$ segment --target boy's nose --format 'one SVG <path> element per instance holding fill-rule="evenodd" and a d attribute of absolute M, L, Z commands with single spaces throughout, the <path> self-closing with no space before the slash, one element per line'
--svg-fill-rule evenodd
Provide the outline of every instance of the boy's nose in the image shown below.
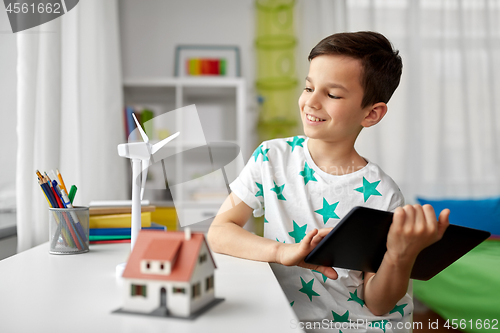
<path fill-rule="evenodd" d="M 316 92 L 312 92 L 314 93 L 310 94 L 305 102 L 305 105 L 310 108 L 318 110 L 321 109 L 321 104 L 318 97 Z"/>

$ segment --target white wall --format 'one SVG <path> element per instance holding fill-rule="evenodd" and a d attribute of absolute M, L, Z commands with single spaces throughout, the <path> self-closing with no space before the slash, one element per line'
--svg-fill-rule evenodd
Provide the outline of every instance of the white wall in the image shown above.
<path fill-rule="evenodd" d="M 16 151 L 17 147 L 16 126 L 16 92 L 17 78 L 16 73 L 17 55 L 16 36 L 12 32 L 5 8 L 2 3 L 0 6 L 0 97 L 1 104 L 0 111 L 0 122 L 1 126 L 0 133 L 0 161 L 1 165 L 0 170 L 0 209 L 9 208 L 15 208 L 15 181 Z"/>
<path fill-rule="evenodd" d="M 242 64 L 242 74 L 252 85 L 254 81 L 254 57 L 253 53 L 255 5 L 253 0 L 213 0 L 209 1 L 193 0 L 174 1 L 170 0 L 120 0 L 120 20 L 122 59 L 124 77 L 169 77 L 174 75 L 175 46 L 179 44 L 199 44 L 238 45 L 240 48 Z"/>

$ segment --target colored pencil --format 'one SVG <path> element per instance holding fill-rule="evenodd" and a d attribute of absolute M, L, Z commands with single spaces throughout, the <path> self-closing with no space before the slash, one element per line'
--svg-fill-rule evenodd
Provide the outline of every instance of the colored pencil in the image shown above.
<path fill-rule="evenodd" d="M 66 224 L 73 240 L 79 250 L 82 250 L 83 248 L 80 242 L 81 242 L 76 234 L 71 222 L 69 220 L 66 214 L 63 214 Z M 55 208 L 64 208 L 64 207 L 57 194 L 55 188 L 51 186 L 51 189 L 57 202 L 58 206 L 58 207 Z M 51 185 L 50 183 L 49 181 L 49 185 Z"/>
<path fill-rule="evenodd" d="M 64 191 L 67 191 L 67 189 L 64 182 L 61 174 L 58 169 L 56 169 L 56 173 L 59 180 L 59 183 L 61 187 Z"/>
<path fill-rule="evenodd" d="M 74 198 L 75 196 L 77 191 L 77 187 L 74 185 L 72 185 L 68 196 L 72 204 L 74 200 Z"/>
<path fill-rule="evenodd" d="M 56 208 L 58 208 L 57 202 L 50 187 L 47 182 L 44 176 L 42 179 L 43 184 L 42 185 L 51 203 L 51 207 Z"/>
<path fill-rule="evenodd" d="M 79 220 L 78 217 L 74 211 L 70 211 L 70 214 L 73 222 L 76 228 L 77 234 L 77 236 L 83 240 L 81 244 L 85 249 L 86 247 L 86 236 L 82 226 L 81 225 Z M 60 187 L 57 183 L 57 181 L 53 180 L 53 186 L 56 190 L 57 194 L 60 195 L 60 198 L 64 206 L 64 208 L 74 208 L 69 199 L 67 195 L 65 190 L 60 188 Z"/>
<path fill-rule="evenodd" d="M 39 176 L 38 178 L 38 182 L 50 207 L 53 207 L 53 205 L 49 198 L 48 193 L 47 184 L 43 183 L 43 181 Z M 53 213 L 54 217 L 58 226 L 55 235 L 58 235 L 61 231 L 61 223 L 56 213 L 54 211 Z M 70 243 L 66 240 L 68 239 L 67 232 L 63 231 L 62 233 L 63 235 L 63 240 L 66 246 Z M 52 240 L 52 248 L 56 247 L 57 239 L 58 237 L 54 236 Z M 37 170 L 37 174 L 41 175 Z"/>
<path fill-rule="evenodd" d="M 57 230 L 52 239 L 52 247 L 54 247 L 61 234 L 66 246 L 79 248 L 77 250 L 88 250 L 87 241 L 87 237 L 79 221 L 78 217 L 74 211 L 63 211 L 58 212 L 52 211 L 55 220 L 58 226 Z M 57 168 L 55 173 L 54 170 L 49 170 L 50 178 L 46 171 L 43 174 L 37 170 L 36 171 L 38 182 L 50 207 L 53 208 L 73 208 L 72 201 L 76 192 L 76 186 L 72 186 L 71 193 L 72 199 L 70 200 L 61 174 Z M 60 184 L 55 180 L 58 179 Z"/>
<path fill-rule="evenodd" d="M 48 202 L 50 207 L 54 207 L 54 203 L 52 199 L 52 197 L 49 192 L 47 188 L 47 184 L 43 182 L 43 180 L 39 178 L 39 184 Z"/>

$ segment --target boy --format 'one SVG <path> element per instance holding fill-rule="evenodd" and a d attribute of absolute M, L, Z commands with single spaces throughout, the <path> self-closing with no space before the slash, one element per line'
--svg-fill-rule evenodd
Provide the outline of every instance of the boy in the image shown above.
<path fill-rule="evenodd" d="M 374 32 L 337 33 L 326 38 L 313 48 L 309 56 L 310 66 L 303 93 L 298 100 L 305 136 L 266 141 L 259 146 L 239 176 L 231 185 L 232 192 L 221 208 L 208 233 L 208 239 L 214 251 L 244 258 L 270 262 L 274 272 L 298 317 L 302 321 L 359 322 L 366 320 L 369 324 L 358 326 L 358 331 L 407 331 L 413 304 L 407 292 L 411 269 L 416 257 L 421 250 L 441 238 L 448 224 L 449 210 L 444 210 L 437 221 L 431 206 L 404 205 L 404 199 L 397 185 L 375 164 L 361 157 L 354 149 L 354 143 L 362 128 L 376 125 L 387 113 L 387 103 L 398 85 L 402 70 L 401 58 L 384 36 Z M 377 273 L 363 272 L 305 264 L 304 258 L 355 205 L 396 212 L 388 236 L 386 254 Z M 264 237 L 255 236 L 242 228 L 253 211 L 255 217 L 265 214 Z M 331 325 L 345 333 L 349 326 Z"/>

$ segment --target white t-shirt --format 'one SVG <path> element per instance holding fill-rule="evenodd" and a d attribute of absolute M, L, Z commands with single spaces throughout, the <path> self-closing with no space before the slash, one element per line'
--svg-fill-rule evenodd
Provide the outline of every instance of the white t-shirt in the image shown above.
<path fill-rule="evenodd" d="M 359 170 L 338 170 L 346 174 L 340 175 L 332 175 L 319 168 L 313 161 L 307 148 L 308 138 L 300 136 L 290 138 L 270 140 L 264 142 L 257 148 L 237 179 L 230 185 L 232 192 L 253 209 L 256 217 L 265 215 L 264 228 L 264 237 L 286 243 L 299 243 L 306 233 L 316 228 L 334 227 L 354 206 L 363 206 L 392 212 L 398 207 L 404 205 L 403 195 L 394 181 L 375 164 L 371 162 Z M 353 331 L 345 327 L 350 320 L 354 322 L 366 320 L 373 323 L 371 328 L 356 331 L 371 331 L 375 332 L 408 331 L 397 329 L 397 322 L 403 328 L 405 322 L 409 321 L 413 306 L 412 298 L 407 294 L 400 300 L 392 311 L 382 316 L 375 316 L 364 304 L 363 272 L 336 268 L 339 278 L 335 280 L 327 279 L 322 273 L 299 267 L 288 267 L 276 264 L 270 264 L 299 320 L 317 322 L 325 319 L 337 322 L 346 322 L 341 332 Z"/>

